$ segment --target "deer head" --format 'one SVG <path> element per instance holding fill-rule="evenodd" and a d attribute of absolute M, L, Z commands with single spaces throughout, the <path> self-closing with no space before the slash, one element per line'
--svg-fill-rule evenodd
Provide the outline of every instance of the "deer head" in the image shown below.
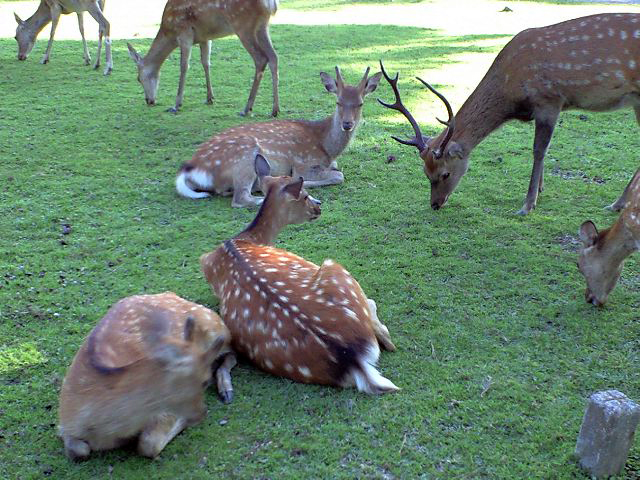
<path fill-rule="evenodd" d="M 380 72 L 369 78 L 368 75 L 371 68 L 367 68 L 363 77 L 357 86 L 346 85 L 343 80 L 339 67 L 335 66 L 336 75 L 335 79 L 325 72 L 320 72 L 321 79 L 327 91 L 333 93 L 337 96 L 337 103 L 336 114 L 342 130 L 348 132 L 354 130 L 357 126 L 361 118 L 362 109 L 365 97 L 376 89 L 379 83 L 381 76 Z"/>
<path fill-rule="evenodd" d="M 18 44 L 18 60 L 22 61 L 26 60 L 28 56 L 35 44 L 36 32 L 29 28 L 26 22 L 20 19 L 18 15 L 14 13 L 14 17 L 18 25 L 16 31 L 15 39 Z"/>
<path fill-rule="evenodd" d="M 130 56 L 136 65 L 138 71 L 137 80 L 143 87 L 145 98 L 147 105 L 151 106 L 155 105 L 159 83 L 159 69 L 147 68 L 144 61 L 144 58 L 140 56 L 131 44 L 127 43 Z"/>
<path fill-rule="evenodd" d="M 467 172 L 469 157 L 469 153 L 464 151 L 461 145 L 451 139 L 455 129 L 455 118 L 450 104 L 444 96 L 422 79 L 416 78 L 421 82 L 431 91 L 443 101 L 448 113 L 448 121 L 436 119 L 447 127 L 438 137 L 424 137 L 419 126 L 407 108 L 403 105 L 397 85 L 399 75 L 390 78 L 384 68 L 382 61 L 380 61 L 382 73 L 391 86 L 395 95 L 395 102 L 390 104 L 377 100 L 385 107 L 396 110 L 403 114 L 414 128 L 415 137 L 406 140 L 395 137 L 391 137 L 400 143 L 416 147 L 424 164 L 424 172 L 430 181 L 431 195 L 431 207 L 436 211 L 445 204 L 450 194 L 454 191 L 462 177 Z"/>

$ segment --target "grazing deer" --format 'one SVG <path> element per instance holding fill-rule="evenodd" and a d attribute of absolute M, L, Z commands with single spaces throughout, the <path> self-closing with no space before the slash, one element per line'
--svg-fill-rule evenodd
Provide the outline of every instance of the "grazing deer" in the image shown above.
<path fill-rule="evenodd" d="M 318 121 L 292 120 L 279 120 L 236 126 L 217 134 L 201 145 L 192 158 L 181 167 L 176 178 L 176 189 L 180 195 L 190 198 L 204 198 L 214 193 L 222 195 L 233 195 L 232 207 L 247 207 L 260 205 L 263 199 L 250 194 L 257 188 L 254 160 L 257 152 L 269 156 L 274 175 L 290 175 L 295 178 L 302 176 L 305 180 L 304 187 L 313 187 L 339 184 L 344 181 L 343 174 L 337 168 L 336 159 L 350 143 L 361 118 L 364 97 L 375 90 L 381 77 L 380 72 L 369 78 L 369 67 L 357 87 L 345 84 L 337 66 L 335 79 L 323 72 L 319 75 L 326 89 L 338 97 L 334 115 Z"/>
<path fill-rule="evenodd" d="M 18 25 L 15 38 L 18 43 L 18 60 L 25 60 L 35 45 L 36 38 L 40 31 L 50 22 L 52 23 L 50 36 L 46 51 L 41 61 L 42 65 L 48 63 L 58 22 L 61 14 L 69 14 L 74 12 L 77 14 L 78 24 L 83 44 L 85 65 L 89 65 L 91 60 L 84 33 L 83 13 L 87 11 L 96 21 L 99 25 L 99 40 L 97 54 L 94 69 L 99 69 L 103 35 L 105 39 L 106 66 L 103 75 L 109 75 L 112 71 L 113 67 L 111 50 L 110 25 L 103 14 L 105 4 L 105 0 L 41 0 L 37 10 L 31 17 L 24 21 L 14 12 L 15 19 Z"/>
<path fill-rule="evenodd" d="M 154 457 L 183 429 L 202 420 L 206 414 L 203 392 L 211 380 L 213 362 L 229 351 L 230 333 L 217 314 L 202 306 L 185 300 L 170 292 L 156 295 L 139 295 L 122 299 L 112 307 L 84 341 L 65 377 L 60 395 L 59 418 L 59 432 L 64 442 L 66 454 L 70 459 L 79 460 L 88 457 L 91 451 L 115 448 L 127 441 L 138 437 L 138 450 L 141 455 Z M 218 389 L 224 400 L 230 400 L 232 393 L 230 371 L 236 359 L 227 357 L 217 372 Z"/>
<path fill-rule="evenodd" d="M 255 62 L 255 74 L 248 101 L 241 115 L 245 116 L 251 112 L 264 71 L 268 63 L 271 72 L 273 95 L 272 116 L 276 117 L 279 112 L 278 79 L 278 58 L 271 41 L 269 33 L 269 20 L 276 12 L 279 0 L 169 0 L 165 6 L 159 30 L 147 55 L 142 58 L 130 44 L 128 44 L 130 55 L 138 67 L 138 80 L 143 86 L 147 105 L 155 105 L 159 80 L 159 72 L 164 61 L 175 48 L 179 46 L 181 54 L 179 86 L 175 106 L 167 110 L 175 114 L 182 105 L 186 75 L 188 70 L 192 47 L 195 43 L 200 45 L 201 61 L 205 73 L 207 92 L 207 104 L 214 103 L 209 71 L 210 63 L 211 39 L 221 38 L 235 33 Z"/>
<path fill-rule="evenodd" d="M 627 188 L 628 200 L 616 223 L 608 229 L 599 232 L 592 221 L 586 221 L 580 226 L 579 235 L 584 245 L 580 250 L 578 264 L 579 269 L 585 277 L 587 284 L 585 298 L 587 302 L 597 306 L 603 305 L 619 279 L 625 258 L 640 249 L 640 170 L 637 170 Z"/>
<path fill-rule="evenodd" d="M 374 368 L 380 353 L 379 342 L 386 350 L 395 350 L 387 329 L 377 318 L 375 301 L 368 300 L 358 283 L 342 266 L 328 259 L 320 267 L 293 254 L 271 246 L 280 230 L 288 224 L 301 223 L 318 218 L 321 212 L 320 203 L 304 191 L 302 178 L 295 180 L 288 176 L 270 177 L 270 164 L 258 153 L 255 163 L 256 172 L 265 195 L 265 199 L 254 221 L 242 232 L 212 252 L 201 256 L 200 261 L 204 273 L 220 303 L 223 320 L 230 330 L 235 351 L 242 354 L 267 372 L 301 382 L 347 387 L 356 386 L 359 391 L 378 394 L 396 391 L 397 387 Z"/>
<path fill-rule="evenodd" d="M 600 14 L 575 19 L 546 27 L 529 29 L 517 34 L 500 52 L 484 77 L 455 116 L 447 99 L 423 80 L 418 79 L 444 102 L 449 115 L 445 130 L 434 138 L 423 137 L 416 121 L 402 104 L 397 87 L 397 77 L 393 80 L 385 76 L 392 86 L 397 100 L 393 105 L 380 102 L 385 106 L 402 112 L 413 127 L 416 136 L 409 140 L 394 138 L 401 143 L 417 147 L 424 162 L 424 170 L 431 183 L 431 207 L 436 210 L 443 206 L 467 170 L 470 153 L 477 144 L 508 120 L 535 121 L 535 132 L 533 148 L 533 169 L 526 198 L 520 214 L 526 214 L 535 208 L 538 194 L 543 188 L 543 160 L 548 147 L 560 112 L 569 109 L 583 109 L 593 111 L 606 111 L 632 105 L 640 124 L 640 14 Z M 624 205 L 625 193 L 610 208 L 618 211 Z"/>

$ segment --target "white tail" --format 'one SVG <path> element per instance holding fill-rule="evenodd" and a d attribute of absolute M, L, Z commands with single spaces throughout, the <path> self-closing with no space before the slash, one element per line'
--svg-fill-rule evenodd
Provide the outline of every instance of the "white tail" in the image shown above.
<path fill-rule="evenodd" d="M 527 195 L 520 214 L 528 214 L 536 205 L 538 193 L 543 190 L 543 161 L 560 112 L 569 109 L 604 111 L 627 106 L 633 107 L 640 123 L 640 84 L 637 79 L 640 65 L 640 14 L 599 14 L 575 19 L 545 27 L 525 30 L 514 37 L 501 51 L 482 80 L 454 117 L 446 98 L 421 79 L 421 81 L 444 102 L 450 115 L 447 127 L 439 136 L 432 138 L 423 137 L 418 124 L 401 102 L 395 84 L 396 104 L 388 106 L 402 112 L 413 126 L 415 137 L 403 143 L 417 147 L 424 164 L 424 170 L 431 183 L 431 207 L 437 210 L 443 206 L 467 170 L 470 154 L 474 147 L 502 124 L 509 120 L 536 121 L 533 153 L 534 161 Z M 611 208 L 618 210 L 624 205 L 624 194 Z"/>
<path fill-rule="evenodd" d="M 192 169 L 193 170 L 184 169 L 179 172 L 176 178 L 176 189 L 179 194 L 185 197 L 196 199 L 210 197 L 213 186 L 213 179 L 209 172 Z"/>
<path fill-rule="evenodd" d="M 268 176 L 269 165 L 260 154 L 256 159 L 256 171 L 265 195 L 265 200 L 257 216 L 248 228 L 213 252 L 202 256 L 200 260 L 203 271 L 214 292 L 219 298 L 222 317 L 231 332 L 234 349 L 268 372 L 300 382 L 340 386 L 353 386 L 366 393 L 384 393 L 398 390 L 394 384 L 380 375 L 375 367 L 379 354 L 379 343 L 389 350 L 395 350 L 387 329 L 378 319 L 374 302 L 368 300 L 356 280 L 340 265 L 328 259 L 320 267 L 289 252 L 269 246 L 282 228 L 288 224 L 306 222 L 320 216 L 319 202 L 308 195 L 303 188 L 302 178 Z"/>
<path fill-rule="evenodd" d="M 274 175 L 290 175 L 295 178 L 302 176 L 305 180 L 305 188 L 343 183 L 343 173 L 338 171 L 336 159 L 349 144 L 360 121 L 364 97 L 377 88 L 381 75 L 368 76 L 368 68 L 359 84 L 355 86 L 345 84 L 336 66 L 336 79 L 322 71 L 321 79 L 326 89 L 337 96 L 337 104 L 333 115 L 321 121 L 281 120 L 236 126 L 219 133 L 200 146 L 191 160 L 184 164 L 178 173 L 181 182 L 194 186 L 190 190 L 200 190 L 223 195 L 233 194 L 232 207 L 247 207 L 259 205 L 263 199 L 253 196 L 251 192 L 257 188 L 257 176 L 254 169 L 255 153 L 262 153 L 269 158 Z M 212 179 L 213 184 L 202 184 L 201 178 Z M 178 193 L 191 198 L 196 198 L 189 192 L 185 195 L 179 188 Z"/>
<path fill-rule="evenodd" d="M 246 115 L 251 112 L 264 71 L 268 63 L 271 72 L 273 95 L 272 115 L 276 117 L 279 112 L 278 77 L 278 58 L 271 41 L 269 33 L 269 22 L 271 17 L 277 10 L 277 0 L 218 0 L 214 2 L 207 0 L 169 0 L 165 6 L 159 30 L 148 53 L 144 58 L 136 52 L 132 45 L 128 44 L 130 55 L 138 67 L 138 79 L 144 88 L 146 104 L 154 105 L 156 101 L 160 69 L 164 61 L 177 46 L 181 49 L 181 72 L 175 106 L 168 110 L 175 113 L 182 106 L 185 82 L 193 44 L 200 44 L 201 62 L 205 72 L 207 91 L 207 103 L 213 104 L 213 96 L 210 77 L 210 62 L 211 40 L 227 36 L 235 33 L 253 59 L 255 66 L 255 74 L 249 97 L 242 115 Z"/>
<path fill-rule="evenodd" d="M 204 389 L 211 379 L 212 365 L 216 359 L 226 355 L 223 363 L 216 373 L 219 392 L 224 402 L 232 399 L 230 370 L 235 363 L 235 357 L 229 353 L 229 332 L 217 314 L 207 308 L 185 300 L 170 292 L 156 295 L 142 295 L 125 298 L 114 305 L 90 333 L 77 353 L 65 377 L 60 395 L 59 428 L 68 458 L 79 459 L 87 457 L 91 451 L 115 448 L 127 440 L 139 435 L 138 448 L 140 454 L 151 457 L 156 456 L 172 438 L 187 426 L 197 423 L 205 416 Z"/>
<path fill-rule="evenodd" d="M 85 65 L 89 65 L 91 61 L 86 42 L 84 33 L 83 12 L 89 12 L 99 25 L 99 41 L 94 69 L 99 69 L 103 35 L 105 39 L 105 45 L 106 65 L 104 75 L 110 74 L 113 68 L 110 33 L 110 24 L 103 15 L 105 0 L 96 1 L 92 0 L 62 1 L 49 2 L 41 0 L 39 7 L 31 17 L 23 22 L 17 14 L 13 14 L 18 25 L 16 32 L 16 39 L 18 43 L 18 60 L 25 60 L 33 48 L 38 33 L 51 21 L 52 25 L 50 36 L 46 51 L 41 61 L 44 64 L 48 63 L 58 22 L 61 14 L 76 13 L 83 44 Z"/>

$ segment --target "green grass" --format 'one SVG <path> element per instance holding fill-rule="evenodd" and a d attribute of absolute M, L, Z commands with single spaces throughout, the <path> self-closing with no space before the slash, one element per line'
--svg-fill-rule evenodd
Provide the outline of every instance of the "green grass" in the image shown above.
<path fill-rule="evenodd" d="M 196 259 L 245 227 L 256 211 L 232 209 L 228 197 L 193 202 L 176 196 L 173 185 L 177 168 L 215 131 L 246 121 L 235 114 L 243 108 L 252 78 L 253 64 L 235 38 L 214 42 L 213 62 L 215 105 L 206 107 L 203 74 L 194 51 L 183 111 L 175 117 L 163 111 L 174 103 L 179 59 L 175 53 L 163 67 L 158 107 L 147 108 L 124 42 L 114 41 L 115 71 L 110 79 L 83 66 L 80 42 L 57 41 L 49 66 L 37 64 L 46 43 L 42 37 L 27 62 L 15 61 L 15 41 L 0 38 L 0 229 L 2 233 L 0 295 L 0 474 L 2 478 L 189 478 L 581 478 L 572 454 L 588 394 L 614 387 L 640 399 L 638 320 L 640 269 L 632 257 L 606 308 L 596 309 L 583 301 L 583 280 L 575 267 L 577 227 L 587 217 L 604 227 L 616 219 L 601 208 L 616 199 L 637 165 L 638 132 L 632 112 L 563 114 L 546 161 L 546 188 L 535 211 L 525 218 L 514 215 L 524 198 L 531 167 L 532 125 L 513 123 L 493 134 L 473 152 L 469 172 L 442 211 L 429 209 L 428 184 L 416 152 L 388 138 L 408 132 L 408 126 L 375 102 L 375 97 L 392 98 L 386 83 L 367 100 L 357 139 L 338 161 L 346 176 L 344 185 L 316 190 L 313 194 L 323 201 L 324 215 L 314 223 L 290 227 L 281 234 L 279 245 L 317 263 L 329 257 L 343 264 L 377 303 L 399 351 L 381 356 L 380 371 L 403 389 L 395 395 L 372 397 L 346 390 L 296 384 L 241 363 L 232 373 L 237 397 L 229 407 L 220 404 L 211 390 L 207 420 L 177 436 L 154 462 L 122 449 L 98 455 L 79 465 L 68 463 L 55 433 L 57 398 L 61 380 L 83 338 L 110 306 L 123 296 L 172 290 L 187 299 L 218 308 Z M 282 117 L 318 118 L 331 112 L 335 100 L 323 89 L 317 73 L 339 64 L 351 83 L 382 57 L 391 71 L 402 70 L 401 88 L 410 109 L 426 103 L 442 107 L 411 78 L 425 69 L 446 68 L 460 55 L 493 56 L 498 48 L 472 45 L 488 37 L 449 38 L 424 29 L 368 26 L 299 27 L 274 25 L 271 35 L 281 58 Z M 265 120 L 272 107 L 268 74 L 257 100 L 254 120 Z M 627 472 L 630 479 L 640 470 L 640 450 L 634 445 Z M 146 52 L 151 40 L 135 39 L 134 46 Z M 444 92 L 469 80 L 453 77 Z M 424 132 L 438 131 L 434 118 Z"/>

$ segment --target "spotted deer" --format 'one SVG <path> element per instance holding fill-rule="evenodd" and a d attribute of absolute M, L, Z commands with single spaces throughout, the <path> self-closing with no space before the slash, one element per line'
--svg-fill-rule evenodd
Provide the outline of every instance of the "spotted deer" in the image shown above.
<path fill-rule="evenodd" d="M 585 301 L 597 306 L 603 305 L 619 279 L 625 259 L 640 248 L 640 170 L 637 170 L 627 188 L 627 202 L 616 222 L 612 227 L 599 232 L 593 222 L 589 220 L 582 224 L 579 231 L 579 236 L 583 243 L 579 253 L 578 266 L 586 280 Z"/>
<path fill-rule="evenodd" d="M 533 168 L 525 201 L 519 214 L 528 214 L 536 205 L 538 193 L 543 190 L 543 162 L 560 112 L 569 109 L 582 109 L 592 111 L 606 111 L 629 106 L 634 108 L 638 123 L 640 123 L 640 14 L 600 14 L 575 19 L 545 27 L 529 29 L 517 34 L 500 52 L 484 77 L 455 116 L 447 99 L 422 79 L 418 79 L 445 103 L 449 116 L 446 127 L 436 138 L 423 137 L 418 124 L 402 104 L 395 79 L 385 76 L 392 86 L 396 97 L 395 104 L 382 104 L 403 113 L 413 127 L 415 136 L 408 140 L 394 138 L 401 143 L 416 147 L 424 163 L 424 171 L 431 183 L 431 206 L 435 211 L 443 206 L 467 170 L 471 151 L 488 135 L 509 120 L 534 121 Z M 608 208 L 619 210 L 624 206 L 625 198 L 624 194 Z"/>
<path fill-rule="evenodd" d="M 354 136 L 362 115 L 362 109 L 365 97 L 376 89 L 381 77 L 380 72 L 369 78 L 369 67 L 357 87 L 344 83 L 340 70 L 336 67 L 336 79 L 322 71 L 320 76 L 326 90 L 336 95 L 337 102 L 334 114 L 320 121 L 292 120 L 277 120 L 236 126 L 217 134 L 199 147 L 192 159 L 181 166 L 176 179 L 176 189 L 180 195 L 190 198 L 203 198 L 215 193 L 221 195 L 233 195 L 232 207 L 249 207 L 261 204 L 263 198 L 251 195 L 258 187 L 254 164 L 256 153 L 268 155 L 274 175 L 290 175 L 295 178 L 302 176 L 305 180 L 305 188 L 339 184 L 344 181 L 344 176 L 337 168 L 337 158 L 346 148 Z"/>
<path fill-rule="evenodd" d="M 59 416 L 59 433 L 63 440 L 67 456 L 74 460 L 86 459 L 92 451 L 115 448 L 136 437 L 139 454 L 153 458 L 183 429 L 202 420 L 206 414 L 203 392 L 211 380 L 213 363 L 229 351 L 230 333 L 217 314 L 207 308 L 183 299 L 171 292 L 161 294 L 132 296 L 121 300 L 114 305 L 90 333 L 77 353 L 65 377 L 60 395 Z M 216 373 L 219 392 L 223 400 L 230 401 L 232 394 L 230 371 L 235 362 L 235 357 L 227 357 Z"/>
<path fill-rule="evenodd" d="M 36 12 L 24 22 L 16 13 L 13 14 L 18 25 L 15 38 L 18 43 L 18 60 L 25 60 L 35 45 L 36 37 L 48 23 L 52 23 L 50 36 L 46 51 L 41 61 L 42 65 L 48 63 L 58 22 L 61 14 L 76 13 L 80 32 L 82 39 L 85 65 L 89 65 L 91 60 L 84 33 L 83 15 L 86 10 L 93 17 L 99 25 L 99 41 L 94 69 L 99 69 L 103 35 L 105 39 L 106 66 L 103 75 L 108 75 L 112 72 L 113 66 L 111 50 L 110 25 L 103 14 L 106 0 L 41 0 Z"/>
<path fill-rule="evenodd" d="M 354 386 L 360 391 L 378 394 L 396 391 L 397 387 L 374 368 L 380 352 L 379 344 L 387 350 L 395 350 L 387 329 L 377 317 L 375 302 L 367 298 L 356 280 L 340 265 L 328 259 L 320 267 L 296 255 L 272 246 L 279 231 L 286 225 L 313 220 L 321 215 L 320 203 L 304 191 L 302 178 L 294 179 L 288 176 L 271 177 L 269 163 L 261 155 L 257 155 L 255 165 L 265 199 L 255 219 L 246 229 L 213 252 L 201 256 L 200 262 L 206 278 L 220 302 L 221 315 L 231 333 L 233 348 L 265 371 L 300 382 L 346 387 Z"/>
<path fill-rule="evenodd" d="M 208 105 L 214 103 L 210 77 L 210 62 L 211 40 L 235 34 L 254 61 L 255 73 L 248 101 L 241 115 L 245 116 L 251 112 L 264 71 L 268 63 L 271 72 L 273 95 L 272 117 L 279 113 L 278 79 L 278 58 L 271 41 L 269 33 L 269 20 L 276 12 L 279 0 L 169 0 L 166 5 L 162 17 L 160 28 L 146 56 L 141 58 L 132 45 L 128 43 L 129 54 L 138 67 L 138 80 L 143 86 L 146 104 L 155 105 L 158 90 L 160 69 L 164 61 L 175 48 L 179 47 L 181 53 L 179 86 L 175 106 L 167 111 L 176 113 L 183 103 L 184 89 L 193 44 L 199 44 L 202 64 L 205 72 Z"/>

